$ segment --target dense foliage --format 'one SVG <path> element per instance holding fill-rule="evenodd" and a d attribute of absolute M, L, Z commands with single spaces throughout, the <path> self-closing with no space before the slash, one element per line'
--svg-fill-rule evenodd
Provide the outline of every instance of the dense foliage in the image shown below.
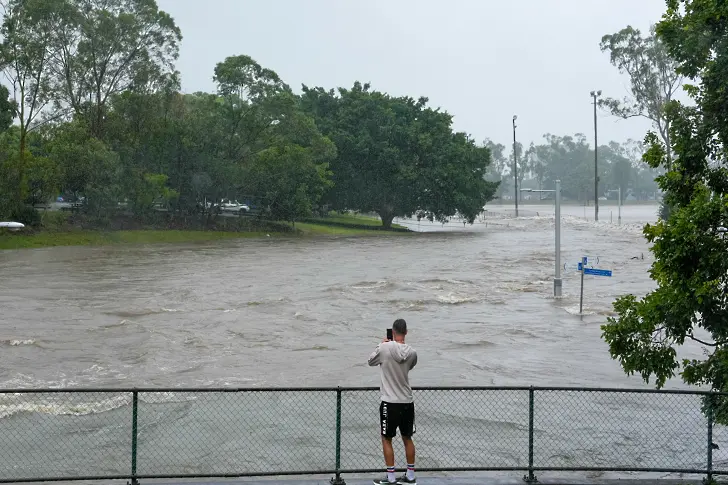
<path fill-rule="evenodd" d="M 655 257 L 651 274 L 658 287 L 641 300 L 629 294 L 613 304 L 618 315 L 602 328 L 612 356 L 619 361 L 627 373 L 638 373 L 647 381 L 653 377 L 659 387 L 678 372 L 686 384 L 705 386 L 720 392 L 728 391 L 728 239 L 728 164 L 726 157 L 728 142 L 728 3 L 710 0 L 667 0 L 667 13 L 655 31 L 678 64 L 678 73 L 696 84 L 686 87 L 693 101 L 689 105 L 674 101 L 668 104 L 665 113 L 669 126 L 671 147 L 667 147 L 658 133 L 650 133 L 647 138 L 650 147 L 644 157 L 652 167 L 670 168 L 658 181 L 672 210 L 667 218 L 645 228 L 645 233 Z M 724 397 L 707 400 L 720 423 L 728 424 L 728 403 Z M 704 349 L 704 358 L 678 359 L 678 348 L 688 342 Z"/>
<path fill-rule="evenodd" d="M 396 98 L 356 84 L 352 90 L 326 91 L 320 88 L 297 95 L 276 73 L 244 55 L 227 57 L 213 69 L 217 92 L 183 94 L 174 65 L 182 36 L 172 17 L 158 9 L 155 0 L 3 0 L 4 17 L 0 32 L 0 65 L 11 89 L 0 92 L 0 215 L 24 222 L 35 221 L 33 206 L 61 196 L 100 222 L 122 211 L 143 219 L 163 210 L 172 216 L 214 218 L 223 199 L 237 200 L 251 207 L 251 213 L 278 220 L 295 221 L 323 208 L 378 212 L 387 227 L 394 217 L 419 213 L 442 220 L 457 213 L 472 221 L 495 192 L 496 184 L 484 179 L 491 153 L 464 134 L 453 132 L 451 115 L 426 106 L 426 99 Z"/>
<path fill-rule="evenodd" d="M 555 180 L 562 180 L 562 193 L 565 200 L 576 200 L 586 203 L 594 200 L 594 151 L 585 135 L 561 136 L 546 134 L 542 144 L 533 144 L 524 150 L 517 143 L 519 187 L 535 189 L 553 189 Z M 642 143 L 630 140 L 622 144 L 614 142 L 598 147 L 600 179 L 600 197 L 616 200 L 620 189 L 624 200 L 655 200 L 659 195 L 655 178 L 664 171 L 660 168 L 649 167 L 642 159 L 644 149 Z M 488 180 L 501 182 L 497 191 L 497 197 L 512 199 L 514 190 L 513 177 L 513 153 L 506 155 L 506 146 L 486 140 L 486 145 L 492 153 L 493 163 L 489 168 L 487 176 Z"/>

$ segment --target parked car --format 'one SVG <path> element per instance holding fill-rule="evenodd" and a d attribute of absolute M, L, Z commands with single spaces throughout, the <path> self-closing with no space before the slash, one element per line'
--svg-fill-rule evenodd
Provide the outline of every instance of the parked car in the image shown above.
<path fill-rule="evenodd" d="M 250 209 L 248 205 L 240 203 L 237 201 L 232 201 L 225 199 L 221 202 L 220 207 L 222 212 L 230 212 L 242 214 L 249 213 Z"/>

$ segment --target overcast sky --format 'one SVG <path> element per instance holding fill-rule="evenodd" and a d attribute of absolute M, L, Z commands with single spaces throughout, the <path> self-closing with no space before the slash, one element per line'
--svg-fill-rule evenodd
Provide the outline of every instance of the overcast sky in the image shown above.
<path fill-rule="evenodd" d="M 350 88 L 354 81 L 370 82 L 373 88 L 396 95 L 427 96 L 432 106 L 439 106 L 455 116 L 455 130 L 470 132 L 479 142 L 487 137 L 507 145 L 512 143 L 512 115 L 518 114 L 517 137 L 521 143 L 541 142 L 543 133 L 562 135 L 584 132 L 593 141 L 593 111 L 589 92 L 600 88 L 605 96 L 622 97 L 629 93 L 627 80 L 618 73 L 598 47 L 602 34 L 615 32 L 629 24 L 646 32 L 663 14 L 666 0 L 198 0 L 158 0 L 159 6 L 174 17 L 184 36 L 178 64 L 185 92 L 214 90 L 212 79 L 214 65 L 230 55 L 247 54 L 263 66 L 274 70 L 298 93 L 301 85 Z M 598 117 L 600 145 L 610 140 L 642 139 L 650 123 L 641 119 L 623 121 L 601 112 Z"/>

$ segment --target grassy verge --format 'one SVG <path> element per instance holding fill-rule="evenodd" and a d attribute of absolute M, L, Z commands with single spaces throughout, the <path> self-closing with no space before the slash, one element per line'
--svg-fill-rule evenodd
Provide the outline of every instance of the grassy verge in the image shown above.
<path fill-rule="evenodd" d="M 26 235 L 16 233 L 12 234 L 0 234 L 0 250 L 7 249 L 17 249 L 59 246 L 96 246 L 116 244 L 147 244 L 210 241 L 239 238 L 264 237 L 266 233 L 246 232 L 200 231 L 170 230 L 149 230 L 97 231 L 85 230 L 83 231 L 57 232 L 42 232 Z"/>
<path fill-rule="evenodd" d="M 331 212 L 327 217 L 311 218 L 306 220 L 307 223 L 326 225 L 351 226 L 357 228 L 364 229 L 368 227 L 382 229 L 382 221 L 377 217 L 359 214 L 340 214 L 336 212 Z M 404 225 L 392 224 L 392 228 L 396 230 L 409 230 Z"/>
<path fill-rule="evenodd" d="M 67 227 L 60 223 L 49 224 L 36 232 L 31 233 L 0 231 L 0 250 L 50 247 L 57 246 L 100 246 L 116 244 L 154 244 L 200 242 L 245 238 L 279 237 L 334 236 L 362 236 L 396 234 L 400 235 L 407 233 L 375 230 L 375 223 L 382 224 L 376 219 L 359 216 L 342 216 L 335 221 L 336 225 L 306 222 L 296 223 L 293 229 L 289 223 L 269 223 L 269 227 L 246 230 L 192 230 L 160 229 L 108 230 L 90 230 Z M 356 227 L 346 227 L 347 223 Z M 367 224 L 373 228 L 367 229 Z"/>
<path fill-rule="evenodd" d="M 339 236 L 344 235 L 351 236 L 394 235 L 402 235 L 411 234 L 408 232 L 403 232 L 387 231 L 371 229 L 367 229 L 359 227 L 347 227 L 339 225 L 333 225 L 319 224 L 307 222 L 295 223 L 295 229 L 302 235 L 334 235 Z"/>

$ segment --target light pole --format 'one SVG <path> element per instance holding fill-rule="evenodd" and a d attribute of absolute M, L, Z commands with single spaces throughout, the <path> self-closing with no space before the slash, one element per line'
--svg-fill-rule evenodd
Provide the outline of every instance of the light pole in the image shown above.
<path fill-rule="evenodd" d="M 554 291 L 554 297 L 559 299 L 562 295 L 562 283 L 561 274 L 560 251 L 560 243 L 561 235 L 560 224 L 561 218 L 560 214 L 561 192 L 561 184 L 560 180 L 555 180 L 555 190 L 546 190 L 522 189 L 522 191 L 527 192 L 547 193 L 552 192 L 555 194 L 555 264 Z"/>
<path fill-rule="evenodd" d="M 595 141 L 594 152 L 595 176 L 595 221 L 598 221 L 598 211 L 599 213 L 598 204 L 598 183 L 599 181 L 597 163 L 597 152 L 598 148 L 597 131 L 597 97 L 602 95 L 602 91 L 600 90 L 598 91 L 591 91 L 590 93 L 593 98 L 594 102 L 594 137 Z"/>
<path fill-rule="evenodd" d="M 518 217 L 518 200 L 519 196 L 518 187 L 518 182 L 517 161 L 518 161 L 516 145 L 516 126 L 517 115 L 514 115 L 512 120 L 513 124 L 513 142 L 514 164 L 514 184 L 515 192 L 514 190 L 515 204 L 515 216 Z"/>

